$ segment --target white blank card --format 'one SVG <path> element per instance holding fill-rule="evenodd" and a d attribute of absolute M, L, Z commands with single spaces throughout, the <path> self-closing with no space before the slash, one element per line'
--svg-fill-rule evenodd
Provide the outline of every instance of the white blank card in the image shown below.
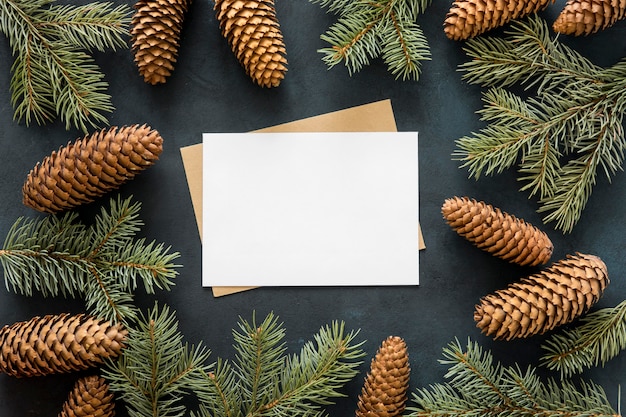
<path fill-rule="evenodd" d="M 419 284 L 418 259 L 418 136 L 416 132 L 354 133 L 281 133 L 203 134 L 203 227 L 202 270 L 204 286 L 318 286 L 415 285 Z"/>

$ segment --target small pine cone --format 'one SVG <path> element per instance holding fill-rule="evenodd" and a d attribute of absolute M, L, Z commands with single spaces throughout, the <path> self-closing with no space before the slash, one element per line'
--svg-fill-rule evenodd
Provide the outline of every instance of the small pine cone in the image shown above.
<path fill-rule="evenodd" d="M 55 373 L 65 373 L 83 370 L 102 364 L 105 359 L 117 357 L 121 353 L 127 332 L 122 326 L 90 316 L 81 314 L 77 315 L 61 314 L 33 318 L 28 321 L 20 322 L 4 326 L 0 331 L 0 371 L 15 377 L 26 377 L 47 375 Z"/>
<path fill-rule="evenodd" d="M 284 78 L 287 69 L 286 50 L 275 11 L 274 0 L 216 0 L 214 5 L 222 34 L 228 41 L 232 50 L 250 78 L 261 87 L 277 87 Z"/>
<path fill-rule="evenodd" d="M 553 28 L 555 32 L 567 35 L 575 35 L 575 36 L 592 34 L 609 27 L 616 23 L 617 21 L 626 17 L 626 0 L 568 0 L 565 6 L 553 24 Z"/>
<path fill-rule="evenodd" d="M 482 298 L 475 310 L 474 319 L 481 330 L 495 339 L 505 339 L 522 338 L 543 333 L 570 322 L 587 311 L 601 296 L 609 281 L 606 265 L 599 257 L 578 253 L 554 264 L 546 270 L 530 276 Z"/>
<path fill-rule="evenodd" d="M 448 12 L 444 21 L 444 31 L 447 37 L 453 40 L 465 40 L 471 38 L 495 28 L 503 26 L 511 20 L 521 18 L 544 9 L 548 4 L 554 2 L 554 0 L 455 0 L 453 4 Z"/>
<path fill-rule="evenodd" d="M 410 369 L 407 348 L 406 344 L 402 338 L 395 336 L 390 336 L 384 341 L 371 362 L 370 371 L 366 377 L 362 391 L 357 404 L 356 417 L 396 417 L 401 415 L 405 409 L 409 384 Z"/>
<path fill-rule="evenodd" d="M 115 414 L 115 405 L 113 395 L 109 390 L 109 386 L 103 378 L 94 375 L 82 378 L 78 380 L 64 404 L 58 417 L 113 417 Z"/>
<path fill-rule="evenodd" d="M 67 210 L 90 202 L 125 183 L 141 171 L 154 164 L 162 151 L 163 140 L 159 133 L 146 126 L 133 125 L 129 127 L 113 127 L 85 137 L 54 152 L 31 170 L 23 186 L 23 203 L 27 206 L 45 213 L 55 213 Z"/>
<path fill-rule="evenodd" d="M 529 265 L 534 266 L 547 263 L 553 252 L 553 245 L 547 234 L 534 226 L 487 204 L 465 197 L 453 197 L 445 201 L 442 207 L 442 212 L 445 220 L 458 234 L 464 237 L 478 247 L 504 260 L 524 266 Z"/>
<path fill-rule="evenodd" d="M 165 83 L 173 71 L 177 58 L 181 32 L 185 15 L 191 3 L 191 0 L 138 0 L 135 6 L 136 11 L 132 18 L 131 25 L 131 39 L 135 62 L 145 82 L 154 85 L 161 83 Z"/>

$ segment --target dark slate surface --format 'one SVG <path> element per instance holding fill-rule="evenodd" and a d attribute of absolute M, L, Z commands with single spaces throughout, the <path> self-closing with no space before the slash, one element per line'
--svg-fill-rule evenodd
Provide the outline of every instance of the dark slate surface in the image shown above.
<path fill-rule="evenodd" d="M 141 80 L 128 50 L 97 55 L 108 82 L 116 111 L 110 115 L 110 125 L 148 123 L 165 137 L 165 150 L 159 163 L 119 190 L 123 196 L 133 195 L 143 206 L 141 217 L 146 223 L 141 235 L 168 244 L 181 253 L 182 268 L 174 290 L 151 297 L 138 295 L 138 304 L 147 309 L 156 299 L 176 309 L 181 329 L 189 343 L 203 342 L 213 350 L 213 359 L 233 357 L 231 330 L 240 316 L 250 318 L 254 309 L 260 317 L 271 311 L 279 315 L 287 330 L 287 345 L 294 352 L 322 326 L 335 319 L 344 320 L 349 329 L 358 329 L 370 356 L 388 335 L 400 335 L 408 343 L 412 368 L 411 390 L 444 380 L 445 366 L 438 364 L 442 348 L 455 338 L 477 340 L 505 364 L 537 365 L 542 337 L 510 342 L 494 341 L 480 334 L 473 321 L 473 307 L 480 297 L 527 274 L 529 270 L 511 266 L 478 250 L 451 231 L 441 218 L 440 207 L 446 197 L 464 194 L 490 203 L 535 224 L 541 225 L 535 201 L 518 191 L 514 172 L 475 181 L 451 159 L 455 139 L 482 127 L 475 112 L 481 107 L 480 88 L 462 82 L 456 66 L 466 60 L 461 44 L 446 39 L 441 26 L 450 2 L 437 0 L 419 20 L 431 44 L 433 59 L 425 64 L 420 82 L 396 81 L 378 60 L 350 78 L 343 66 L 327 70 L 317 50 L 326 45 L 318 38 L 336 19 L 306 0 L 277 0 L 277 10 L 288 51 L 289 71 L 279 89 L 263 89 L 254 85 L 245 75 L 219 31 L 211 1 L 196 0 L 186 20 L 176 70 L 165 86 L 150 86 Z M 201 132 L 233 132 L 248 131 L 383 99 L 391 99 L 399 130 L 420 132 L 420 219 L 428 249 L 420 253 L 420 287 L 409 288 L 263 288 L 218 299 L 200 285 L 201 249 L 179 149 L 201 141 Z M 13 121 L 9 93 L 11 53 L 4 37 L 0 42 L 0 236 L 4 236 L 17 217 L 38 215 L 21 204 L 21 185 L 30 169 L 53 150 L 83 135 L 58 124 L 26 127 Z M 597 307 L 614 306 L 625 298 L 623 205 L 626 201 L 626 178 L 620 172 L 610 184 L 601 176 L 582 219 L 572 234 L 564 235 L 545 226 L 555 245 L 554 260 L 576 251 L 597 254 L 607 263 L 612 281 Z M 16 379 L 0 374 L 0 416 L 56 416 L 77 375 L 67 375 L 30 379 Z M 7 324 L 45 314 L 83 311 L 80 300 L 27 298 L 1 290 L 0 295 L 0 323 Z M 566 41 L 598 64 L 608 66 L 626 55 L 626 23 L 622 22 L 595 36 Z M 626 366 L 625 356 L 620 356 L 603 369 L 593 369 L 584 374 L 603 386 L 615 407 Z M 363 374 L 346 386 L 347 397 L 328 409 L 332 415 L 351 415 L 362 383 Z M 558 0 L 542 15 L 553 20 L 566 1 Z M 90 216 L 106 199 L 82 210 L 88 223 Z M 369 356 L 362 368 L 364 374 L 369 364 Z M 119 416 L 128 415 L 120 406 Z"/>

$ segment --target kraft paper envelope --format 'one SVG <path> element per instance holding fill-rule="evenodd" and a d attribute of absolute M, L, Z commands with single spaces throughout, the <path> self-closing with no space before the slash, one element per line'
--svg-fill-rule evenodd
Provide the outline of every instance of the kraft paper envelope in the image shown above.
<path fill-rule="evenodd" d="M 392 132 L 397 130 L 390 100 L 384 100 L 372 103 L 291 122 L 270 127 L 255 132 L 309 132 L 313 131 L 322 132 Z M 181 153 L 185 170 L 195 216 L 200 235 L 202 234 L 202 143 L 181 148 Z M 251 289 L 255 287 L 213 287 L 213 295 L 217 297 Z M 424 250 L 425 246 L 422 236 L 421 230 L 419 230 L 419 248 Z"/>

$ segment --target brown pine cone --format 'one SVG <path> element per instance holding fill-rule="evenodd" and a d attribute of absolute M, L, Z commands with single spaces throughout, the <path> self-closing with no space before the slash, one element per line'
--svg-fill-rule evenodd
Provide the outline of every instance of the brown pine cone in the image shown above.
<path fill-rule="evenodd" d="M 626 18 L 626 0 L 568 0 L 565 6 L 553 24 L 553 28 L 555 32 L 575 36 L 592 34 L 614 25 L 617 21 Z"/>
<path fill-rule="evenodd" d="M 111 417 L 115 416 L 115 405 L 113 395 L 109 390 L 109 386 L 103 378 L 96 376 L 88 376 L 78 380 L 64 404 L 58 417 Z"/>
<path fill-rule="evenodd" d="M 136 11 L 132 18 L 131 25 L 131 39 L 135 62 L 145 82 L 153 85 L 166 82 L 173 71 L 178 56 L 179 42 L 184 19 L 192 0 L 139 0 L 135 5 Z"/>
<path fill-rule="evenodd" d="M 481 330 L 495 339 L 506 339 L 521 338 L 544 333 L 558 326 L 569 323 L 587 311 L 601 296 L 609 281 L 607 268 L 603 261 L 597 256 L 578 253 L 554 264 L 546 270 L 530 276 L 482 298 L 475 310 L 474 319 Z"/>
<path fill-rule="evenodd" d="M 82 314 L 77 315 L 61 314 L 33 318 L 27 321 L 7 325 L 0 329 L 0 371 L 15 377 L 30 377 L 83 370 L 102 364 L 105 359 L 117 357 L 122 351 L 127 332 L 121 325 Z"/>
<path fill-rule="evenodd" d="M 455 0 L 444 20 L 444 31 L 447 37 L 453 40 L 465 40 L 471 38 L 495 28 L 503 26 L 511 20 L 521 18 L 544 9 L 549 3 L 553 3 L 555 0 Z"/>
<path fill-rule="evenodd" d="M 129 127 L 112 127 L 108 130 L 102 130 L 59 149 L 58 153 L 54 152 L 31 170 L 23 186 L 23 203 L 27 206 L 44 213 L 55 213 L 67 210 L 90 202 L 127 182 L 140 172 L 155 163 L 162 151 L 163 140 L 159 133 L 147 126 L 134 125 Z"/>
<path fill-rule="evenodd" d="M 257 84 L 263 87 L 277 87 L 284 78 L 287 69 L 286 50 L 275 9 L 274 0 L 215 0 L 215 9 L 223 36 L 227 39 L 232 50 L 250 78 Z"/>
<path fill-rule="evenodd" d="M 442 209 L 443 217 L 455 231 L 478 247 L 504 260 L 524 266 L 529 265 L 533 266 L 547 263 L 553 252 L 553 245 L 547 234 L 532 225 L 487 204 L 465 197 L 455 197 L 445 200 Z"/>
<path fill-rule="evenodd" d="M 389 336 L 381 345 L 371 363 L 370 371 L 366 377 L 362 391 L 358 401 L 356 413 L 356 417 L 396 417 L 401 415 L 405 409 L 409 384 L 410 369 L 407 348 L 406 344 L 402 338 L 395 336 Z"/>

